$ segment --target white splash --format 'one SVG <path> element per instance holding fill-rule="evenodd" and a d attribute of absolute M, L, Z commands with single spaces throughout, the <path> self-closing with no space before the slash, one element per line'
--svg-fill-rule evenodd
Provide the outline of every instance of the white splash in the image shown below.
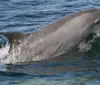
<path fill-rule="evenodd" d="M 92 46 L 89 42 L 85 43 L 86 42 L 81 42 L 78 47 L 80 49 L 78 51 L 80 52 L 84 52 L 89 51 L 92 47 Z"/>
<path fill-rule="evenodd" d="M 10 45 L 9 45 L 5 47 L 0 49 L 0 62 L 5 59 L 5 58 L 8 54 L 10 47 Z"/>

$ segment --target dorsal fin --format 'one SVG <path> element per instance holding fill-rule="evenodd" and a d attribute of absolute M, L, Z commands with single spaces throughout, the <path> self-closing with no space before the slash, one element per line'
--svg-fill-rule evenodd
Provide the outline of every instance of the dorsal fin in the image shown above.
<path fill-rule="evenodd" d="M 28 36 L 29 34 L 22 33 L 18 32 L 3 32 L 5 33 L 1 33 L 10 40 L 19 40 L 24 38 Z"/>
<path fill-rule="evenodd" d="M 20 40 L 22 40 L 29 36 L 31 34 L 27 33 L 29 34 L 17 32 L 5 32 L 1 34 L 3 34 L 3 36 L 4 36 L 9 40 L 11 48 L 13 44 L 19 44 L 20 42 Z"/>

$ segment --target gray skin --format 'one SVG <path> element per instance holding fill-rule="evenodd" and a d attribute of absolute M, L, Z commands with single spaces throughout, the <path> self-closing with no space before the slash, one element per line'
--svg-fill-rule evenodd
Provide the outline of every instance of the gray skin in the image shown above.
<path fill-rule="evenodd" d="M 77 12 L 73 14 L 65 16 L 57 21 L 46 26 L 45 28 L 33 33 L 27 33 L 29 34 L 24 33 L 12 32 L 7 32 L 3 33 L 3 37 L 4 36 L 9 39 L 10 44 L 10 48 L 8 54 L 0 60 L 0 62 L 7 64 L 13 64 L 29 62 L 36 61 L 41 61 L 41 60 L 53 58 L 69 52 L 73 50 L 73 49 L 77 47 L 78 48 L 82 50 L 83 48 L 78 44 L 82 43 L 87 40 L 88 35 L 94 33 L 92 34 L 99 32 L 97 31 L 100 27 L 100 10 L 96 9 L 90 9 L 88 10 L 84 10 L 80 12 Z"/>

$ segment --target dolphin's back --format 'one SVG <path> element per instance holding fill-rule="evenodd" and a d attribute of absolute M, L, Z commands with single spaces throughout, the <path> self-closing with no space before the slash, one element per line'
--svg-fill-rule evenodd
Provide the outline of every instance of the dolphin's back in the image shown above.
<path fill-rule="evenodd" d="M 37 31 L 41 33 L 38 33 L 42 35 L 41 36 L 48 34 L 47 35 L 50 33 L 50 34 L 54 32 L 60 28 L 64 23 L 65 25 L 65 21 L 67 23 L 68 22 L 74 18 L 81 15 L 82 14 L 89 13 L 90 14 L 97 11 L 98 13 L 98 9 L 87 9 L 89 10 L 85 10 L 71 14 L 67 15 L 56 21 L 50 24 L 43 28 L 39 31 Z"/>
<path fill-rule="evenodd" d="M 49 35 L 47 34 L 51 34 L 58 30 L 62 25 L 68 22 L 74 18 L 81 15 L 82 14 L 89 13 L 90 14 L 97 11 L 97 12 L 100 10 L 96 9 L 87 9 L 89 10 L 85 10 L 78 12 L 68 15 L 67 15 L 56 21 L 50 24 L 38 31 L 37 32 L 29 33 L 15 32 L 7 32 L 1 33 L 8 38 L 10 40 L 17 39 L 15 40 L 20 39 L 22 39 L 26 37 L 31 35 L 31 33 L 34 37 L 35 38 L 39 36 L 39 37 L 42 36 L 40 37 L 44 36 L 42 37 Z"/>

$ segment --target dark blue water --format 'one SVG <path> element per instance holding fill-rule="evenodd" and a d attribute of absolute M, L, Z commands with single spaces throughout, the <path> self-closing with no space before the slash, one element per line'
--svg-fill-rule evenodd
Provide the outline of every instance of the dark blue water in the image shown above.
<path fill-rule="evenodd" d="M 72 58 L 68 60 L 65 59 L 65 57 L 62 57 L 62 59 L 54 60 L 55 61 L 40 62 L 36 62 L 31 64 L 23 65 L 15 65 L 17 66 L 11 65 L 0 65 L 0 84 L 3 85 L 100 85 L 100 48 L 99 50 L 100 43 L 99 45 L 100 41 L 99 39 L 93 43 L 93 47 L 94 47 L 90 52 L 86 53 L 84 54 L 86 55 L 78 54 L 78 53 L 74 55 L 74 59 Z M 23 32 L 33 32 L 39 30 L 37 29 L 41 29 L 49 23 L 56 20 L 65 15 L 68 14 L 84 9 L 93 8 L 100 8 L 100 0 L 0 0 L 0 32 L 12 31 Z"/>

